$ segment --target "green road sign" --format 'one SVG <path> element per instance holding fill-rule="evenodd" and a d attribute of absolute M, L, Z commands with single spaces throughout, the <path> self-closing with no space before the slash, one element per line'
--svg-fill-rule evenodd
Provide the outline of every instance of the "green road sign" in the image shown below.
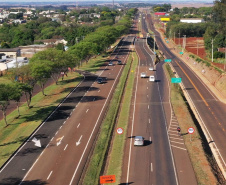
<path fill-rule="evenodd" d="M 164 62 L 171 62 L 173 60 L 169 59 L 165 59 Z"/>
<path fill-rule="evenodd" d="M 183 54 L 183 52 L 179 52 L 179 54 Z"/>
<path fill-rule="evenodd" d="M 181 78 L 171 78 L 171 83 L 181 83 L 182 79 L 181 81 Z"/>

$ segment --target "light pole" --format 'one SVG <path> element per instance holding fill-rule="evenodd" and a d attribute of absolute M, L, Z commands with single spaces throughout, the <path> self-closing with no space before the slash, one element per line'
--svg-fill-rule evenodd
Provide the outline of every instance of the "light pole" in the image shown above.
<path fill-rule="evenodd" d="M 198 55 L 198 37 L 197 39 L 197 57 Z"/>
<path fill-rule="evenodd" d="M 184 36 L 183 39 L 183 47 L 182 51 L 184 52 L 184 50 L 186 46 L 186 35 L 182 35 Z"/>
<path fill-rule="evenodd" d="M 226 47 L 224 48 L 225 52 L 225 58 L 224 67 L 224 71 L 225 71 L 226 59 Z"/>
<path fill-rule="evenodd" d="M 213 38 L 212 40 L 212 63 L 213 61 Z"/>

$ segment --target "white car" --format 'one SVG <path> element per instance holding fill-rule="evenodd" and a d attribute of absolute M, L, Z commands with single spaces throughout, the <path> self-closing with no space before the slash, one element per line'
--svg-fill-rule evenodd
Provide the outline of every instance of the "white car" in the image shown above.
<path fill-rule="evenodd" d="M 149 81 L 155 82 L 155 77 L 153 76 L 149 76 Z"/>
<path fill-rule="evenodd" d="M 134 146 L 143 146 L 144 144 L 144 138 L 141 136 L 135 136 L 134 142 Z"/>
<path fill-rule="evenodd" d="M 140 78 L 146 78 L 146 73 L 144 72 L 142 72 L 140 76 L 142 77 Z"/>
<path fill-rule="evenodd" d="M 109 62 L 108 66 L 109 64 L 109 66 L 113 66 L 113 62 Z"/>
<path fill-rule="evenodd" d="M 154 71 L 154 68 L 153 67 L 149 67 L 150 72 L 151 71 Z"/>

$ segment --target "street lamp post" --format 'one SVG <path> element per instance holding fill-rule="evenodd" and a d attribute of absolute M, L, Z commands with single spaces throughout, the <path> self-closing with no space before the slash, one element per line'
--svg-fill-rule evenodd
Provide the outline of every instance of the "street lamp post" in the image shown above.
<path fill-rule="evenodd" d="M 213 61 L 213 38 L 212 40 L 212 63 Z"/>
<path fill-rule="evenodd" d="M 184 36 L 183 39 L 183 47 L 182 51 L 184 52 L 184 50 L 186 46 L 186 35 L 182 35 Z"/>

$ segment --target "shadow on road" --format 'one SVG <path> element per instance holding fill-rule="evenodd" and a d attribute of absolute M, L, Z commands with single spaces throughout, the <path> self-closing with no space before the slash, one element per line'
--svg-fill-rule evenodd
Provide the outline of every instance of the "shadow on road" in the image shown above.
<path fill-rule="evenodd" d="M 6 179 L 2 179 L 4 180 L 0 182 L 1 185 L 16 185 L 20 184 L 22 179 L 16 178 L 8 178 Z M 49 184 L 45 181 L 39 180 L 32 180 L 30 181 L 23 181 L 23 183 L 21 184 L 26 185 L 44 185 Z"/>
<path fill-rule="evenodd" d="M 123 185 L 132 184 L 135 182 L 130 182 L 126 183 L 121 183 L 118 185 Z"/>

